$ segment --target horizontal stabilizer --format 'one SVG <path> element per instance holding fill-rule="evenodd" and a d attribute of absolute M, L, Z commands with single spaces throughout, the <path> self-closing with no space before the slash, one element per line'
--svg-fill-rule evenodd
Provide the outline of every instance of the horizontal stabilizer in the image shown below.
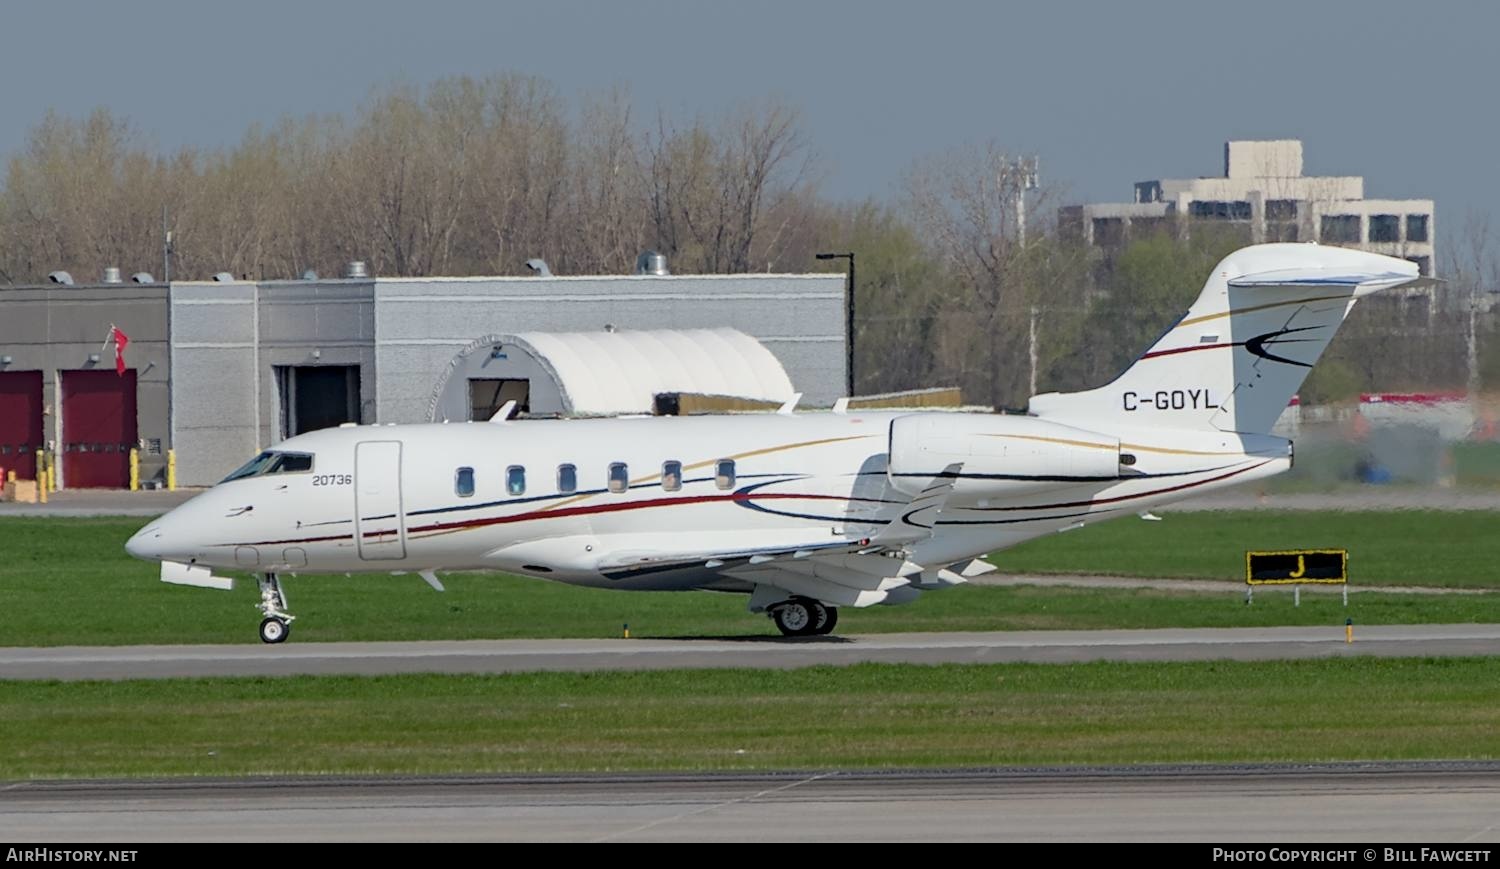
<path fill-rule="evenodd" d="M 161 565 L 160 579 L 164 582 L 175 584 L 223 590 L 232 590 L 233 584 L 232 578 L 214 576 L 209 568 L 177 562 L 163 561 Z"/>
<path fill-rule="evenodd" d="M 1424 288 L 1441 284 L 1442 280 L 1392 271 L 1380 271 L 1358 272 L 1340 268 L 1326 269 L 1293 268 L 1246 274 L 1226 281 L 1229 288 L 1240 289 L 1286 287 L 1359 289 L 1356 295 L 1397 287 Z"/>

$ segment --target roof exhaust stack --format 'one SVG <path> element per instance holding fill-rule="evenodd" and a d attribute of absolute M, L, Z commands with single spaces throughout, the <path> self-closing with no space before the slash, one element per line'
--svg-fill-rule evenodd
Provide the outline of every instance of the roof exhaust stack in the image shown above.
<path fill-rule="evenodd" d="M 106 284 L 118 284 L 123 283 L 120 268 L 111 266 L 113 267 L 105 267 L 103 271 L 102 282 Z"/>
<path fill-rule="evenodd" d="M 544 259 L 539 258 L 535 258 L 526 261 L 525 266 L 533 272 L 534 276 L 546 278 L 554 276 Z"/>
<path fill-rule="evenodd" d="M 354 279 L 369 278 L 369 273 L 365 261 L 355 260 L 347 264 L 344 274 L 344 278 L 349 279 Z"/>
<path fill-rule="evenodd" d="M 635 275 L 646 275 L 665 276 L 670 275 L 666 256 L 653 250 L 647 250 L 639 255 L 636 262 Z"/>
<path fill-rule="evenodd" d="M 50 272 L 47 278 L 51 283 L 70 286 L 74 285 L 74 280 L 70 273 L 62 270 Z"/>

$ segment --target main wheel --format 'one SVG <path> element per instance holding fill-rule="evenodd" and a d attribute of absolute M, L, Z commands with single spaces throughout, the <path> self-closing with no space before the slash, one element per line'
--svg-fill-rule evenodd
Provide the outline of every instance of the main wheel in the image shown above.
<path fill-rule="evenodd" d="M 286 640 L 290 631 L 290 625 L 282 620 L 271 617 L 267 617 L 261 622 L 259 630 L 260 637 L 263 642 L 269 644 L 277 644 Z"/>
<path fill-rule="evenodd" d="M 819 603 L 803 598 L 793 598 L 772 610 L 772 618 L 779 630 L 786 636 L 811 636 L 817 629 L 819 622 L 818 610 L 824 609 Z"/>
<path fill-rule="evenodd" d="M 831 633 L 834 629 L 838 620 L 838 611 L 837 607 L 820 605 L 819 608 L 825 617 L 818 623 L 815 633 L 817 635 L 826 635 Z"/>

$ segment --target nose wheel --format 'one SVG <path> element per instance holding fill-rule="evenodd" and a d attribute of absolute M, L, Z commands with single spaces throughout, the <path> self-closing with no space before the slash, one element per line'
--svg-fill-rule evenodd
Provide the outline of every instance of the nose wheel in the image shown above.
<path fill-rule="evenodd" d="M 262 642 L 269 644 L 281 643 L 286 640 L 290 632 L 290 623 L 277 618 L 267 617 L 260 623 L 259 632 Z"/>
<path fill-rule="evenodd" d="M 290 623 L 296 618 L 287 612 L 287 599 L 277 575 L 273 573 L 264 573 L 257 576 L 261 597 L 258 607 L 264 616 L 259 628 L 260 639 L 265 643 L 272 644 L 284 642 L 290 634 Z"/>
<path fill-rule="evenodd" d="M 808 598 L 794 597 L 771 609 L 770 614 L 778 629 L 786 636 L 810 636 L 825 635 L 831 632 L 837 623 L 837 608 Z"/>

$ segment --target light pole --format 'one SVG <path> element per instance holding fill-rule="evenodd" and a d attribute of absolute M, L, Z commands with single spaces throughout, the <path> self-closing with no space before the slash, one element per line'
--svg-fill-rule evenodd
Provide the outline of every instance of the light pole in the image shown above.
<path fill-rule="evenodd" d="M 848 268 L 846 290 L 846 395 L 852 398 L 855 393 L 855 369 L 854 365 L 855 353 L 855 252 L 847 253 L 818 253 L 814 256 L 819 260 L 848 259 Z"/>

